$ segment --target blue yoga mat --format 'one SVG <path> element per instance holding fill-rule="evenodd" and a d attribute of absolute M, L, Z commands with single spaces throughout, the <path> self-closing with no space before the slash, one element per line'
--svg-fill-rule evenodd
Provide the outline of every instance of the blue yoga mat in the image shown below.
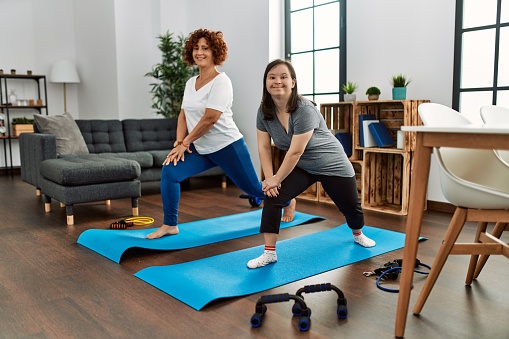
<path fill-rule="evenodd" d="M 140 248 L 158 250 L 176 250 L 190 248 L 252 235 L 259 233 L 262 208 L 254 211 L 185 223 L 179 225 L 179 234 L 175 236 L 166 236 L 159 239 L 147 240 L 146 235 L 156 230 L 156 228 L 133 230 L 92 229 L 84 231 L 79 237 L 77 242 L 115 262 L 119 263 L 122 255 L 129 248 Z M 300 225 L 307 222 L 326 220 L 325 218 L 295 211 L 295 216 L 293 222 L 281 222 L 281 229 Z"/>
<path fill-rule="evenodd" d="M 138 272 L 134 275 L 195 309 L 200 310 L 212 301 L 222 298 L 235 297 L 256 293 L 296 281 L 404 247 L 405 234 L 366 226 L 363 229 L 364 234 L 376 241 L 377 245 L 371 248 L 366 248 L 354 243 L 350 228 L 345 224 L 336 228 L 278 242 L 277 246 L 278 262 L 261 268 L 253 269 L 248 269 L 246 265 L 248 261 L 262 254 L 263 246 L 254 247 L 181 264 L 149 267 Z"/>

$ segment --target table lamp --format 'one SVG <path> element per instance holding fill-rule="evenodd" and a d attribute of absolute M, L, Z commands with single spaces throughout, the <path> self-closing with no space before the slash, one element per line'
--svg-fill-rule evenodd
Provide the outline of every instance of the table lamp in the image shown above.
<path fill-rule="evenodd" d="M 53 65 L 49 77 L 49 81 L 53 83 L 63 83 L 64 97 L 64 112 L 67 112 L 66 103 L 66 83 L 81 83 L 75 67 L 73 63 L 68 60 L 57 60 Z"/>

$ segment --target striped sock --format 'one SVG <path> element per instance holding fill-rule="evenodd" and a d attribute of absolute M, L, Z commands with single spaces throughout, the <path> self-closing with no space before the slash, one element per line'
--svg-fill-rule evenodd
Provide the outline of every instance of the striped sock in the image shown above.
<path fill-rule="evenodd" d="M 265 266 L 269 264 L 277 262 L 276 246 L 266 246 L 265 247 L 264 251 L 262 255 L 254 259 L 250 260 L 247 264 L 248 268 L 257 268 Z"/>

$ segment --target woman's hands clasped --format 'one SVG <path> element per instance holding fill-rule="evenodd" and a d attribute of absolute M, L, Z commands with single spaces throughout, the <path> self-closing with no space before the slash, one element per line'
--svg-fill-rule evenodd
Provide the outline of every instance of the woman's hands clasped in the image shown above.
<path fill-rule="evenodd" d="M 175 167 L 177 165 L 178 161 L 184 161 L 185 159 L 185 153 L 192 153 L 192 152 L 189 148 L 184 146 L 185 145 L 180 144 L 172 149 L 166 158 L 163 163 L 163 167 L 165 165 L 170 165 L 172 162 Z"/>
<path fill-rule="evenodd" d="M 262 189 L 265 195 L 269 197 L 275 197 L 279 195 L 279 191 L 278 191 L 281 187 L 281 182 L 274 176 L 271 177 L 266 179 L 262 182 Z"/>

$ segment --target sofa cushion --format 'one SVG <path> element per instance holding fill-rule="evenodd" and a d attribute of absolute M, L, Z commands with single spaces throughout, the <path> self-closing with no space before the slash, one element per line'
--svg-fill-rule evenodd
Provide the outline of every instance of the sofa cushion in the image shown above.
<path fill-rule="evenodd" d="M 73 117 L 68 113 L 61 114 L 63 115 L 47 116 L 38 114 L 34 114 L 34 120 L 35 130 L 41 133 L 45 134 L 56 135 L 56 149 L 57 155 L 64 154 L 87 154 L 89 151 L 82 135 Z"/>
<path fill-rule="evenodd" d="M 122 121 L 124 131 L 126 148 L 128 152 L 155 150 L 169 150 L 173 148 L 173 143 L 175 142 L 176 134 L 177 118 L 163 118 L 161 119 L 127 119 Z"/>
<path fill-rule="evenodd" d="M 118 120 L 81 120 L 77 119 L 76 122 L 79 128 L 90 153 L 105 153 L 110 152 L 114 153 L 119 152 L 126 152 L 126 150 L 122 122 Z"/>
<path fill-rule="evenodd" d="M 45 160 L 41 164 L 41 174 L 45 179 L 64 186 L 74 186 L 126 181 L 137 179 L 141 173 L 140 165 L 135 161 L 113 157 L 110 158 L 93 154 L 85 155 L 68 156 L 64 158 L 52 159 Z"/>
<path fill-rule="evenodd" d="M 114 157 L 112 158 L 118 158 L 130 160 L 133 160 L 139 163 L 142 169 L 148 168 L 152 168 L 154 164 L 154 160 L 152 155 L 148 152 L 121 152 L 117 153 L 101 153 L 96 155 L 108 158 Z"/>
<path fill-rule="evenodd" d="M 162 165 L 170 151 L 169 149 L 167 150 L 157 150 L 149 151 L 149 152 L 153 158 L 153 167 L 157 167 L 162 168 Z"/>

